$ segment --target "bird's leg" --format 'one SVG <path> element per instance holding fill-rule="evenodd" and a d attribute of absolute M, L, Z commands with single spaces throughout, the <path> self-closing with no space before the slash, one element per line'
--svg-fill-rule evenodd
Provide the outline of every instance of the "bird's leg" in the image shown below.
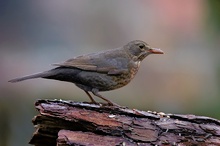
<path fill-rule="evenodd" d="M 94 99 L 89 93 L 89 92 L 84 90 L 89 97 L 92 103 L 97 103 Z"/>
<path fill-rule="evenodd" d="M 119 105 L 105 98 L 101 95 L 99 94 L 97 89 L 93 89 L 92 92 L 94 95 L 106 101 L 106 103 L 107 101 L 109 105 L 111 106 L 115 105 L 113 106 L 119 106 Z"/>

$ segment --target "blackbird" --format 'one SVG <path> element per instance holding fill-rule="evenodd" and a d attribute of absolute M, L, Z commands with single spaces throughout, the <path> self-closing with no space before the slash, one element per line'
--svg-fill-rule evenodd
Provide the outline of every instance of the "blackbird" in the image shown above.
<path fill-rule="evenodd" d="M 118 48 L 90 54 L 79 56 L 68 60 L 62 63 L 54 64 L 53 65 L 57 66 L 57 67 L 48 71 L 43 72 L 30 75 L 10 80 L 9 82 L 18 82 L 29 79 L 40 78 L 51 79 L 70 82 L 74 83 L 78 87 L 85 91 L 88 96 L 93 103 L 97 103 L 89 93 L 90 91 L 96 96 L 106 101 L 110 105 L 117 105 L 99 94 L 100 91 L 107 91 L 116 89 L 122 87 L 126 85 L 133 79 L 139 68 L 141 61 L 147 56 L 151 54 L 163 54 L 162 50 L 156 48 L 152 48 L 146 43 L 139 40 L 135 40 L 130 42 L 122 47 Z"/>

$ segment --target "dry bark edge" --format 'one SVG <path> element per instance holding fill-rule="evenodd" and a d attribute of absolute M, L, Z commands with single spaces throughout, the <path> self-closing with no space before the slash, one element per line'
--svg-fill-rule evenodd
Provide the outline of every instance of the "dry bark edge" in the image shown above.
<path fill-rule="evenodd" d="M 82 145 L 175 145 L 179 144 L 186 145 L 220 145 L 220 121 L 216 119 L 208 117 L 191 115 L 169 114 L 162 113 L 141 111 L 136 109 L 130 109 L 125 107 L 121 107 L 97 105 L 83 102 L 78 102 L 58 100 L 38 100 L 35 104 L 36 109 L 39 111 L 39 114 L 33 118 L 33 123 L 36 128 L 36 130 L 29 143 L 37 146 L 50 145 L 59 146 Z"/>

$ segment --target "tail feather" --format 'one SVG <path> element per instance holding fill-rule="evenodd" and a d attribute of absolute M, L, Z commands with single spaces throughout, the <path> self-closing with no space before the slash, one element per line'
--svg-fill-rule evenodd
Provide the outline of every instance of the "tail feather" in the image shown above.
<path fill-rule="evenodd" d="M 48 74 L 48 72 L 40 72 L 42 73 L 38 73 L 30 75 L 29 75 L 22 77 L 13 79 L 8 81 L 9 82 L 13 83 L 22 81 L 30 79 L 39 78 L 46 77 Z"/>
<path fill-rule="evenodd" d="M 82 70 L 77 69 L 62 67 L 58 67 L 53 69 L 52 69 L 48 71 L 43 72 L 30 75 L 29 75 L 22 77 L 13 79 L 8 81 L 9 82 L 13 83 L 22 81 L 30 79 L 39 78 L 53 79 L 58 80 L 64 81 L 75 82 L 79 80 L 79 79 L 75 77 L 75 78 L 73 77 L 77 74 Z"/>

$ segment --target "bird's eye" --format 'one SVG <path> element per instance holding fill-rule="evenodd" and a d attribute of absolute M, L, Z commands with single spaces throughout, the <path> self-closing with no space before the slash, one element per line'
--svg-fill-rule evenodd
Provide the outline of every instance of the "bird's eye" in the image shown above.
<path fill-rule="evenodd" d="M 139 47 L 141 49 L 142 49 L 146 46 L 144 44 L 140 44 Z"/>

